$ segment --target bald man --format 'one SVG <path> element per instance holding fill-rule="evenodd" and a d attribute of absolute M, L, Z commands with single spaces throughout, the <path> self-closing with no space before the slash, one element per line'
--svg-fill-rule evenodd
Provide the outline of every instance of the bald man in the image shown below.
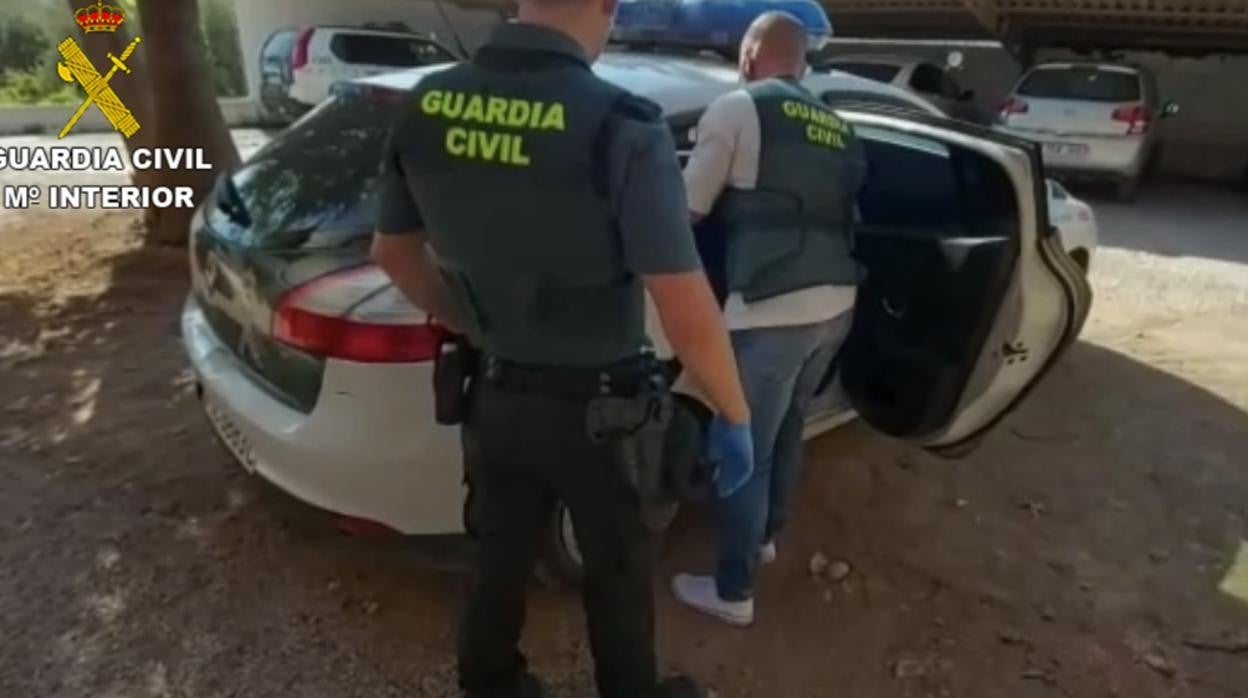
<path fill-rule="evenodd" d="M 714 575 L 677 575 L 672 591 L 684 604 L 734 625 L 749 625 L 754 619 L 753 589 L 756 566 L 776 558 L 776 538 L 787 522 L 801 458 L 804 413 L 848 333 L 858 277 L 851 246 L 856 196 L 865 175 L 865 155 L 851 127 L 798 82 L 806 72 L 807 32 L 800 21 L 785 12 L 767 12 L 751 23 L 740 49 L 740 73 L 745 86 L 714 101 L 697 127 L 697 142 L 684 173 L 692 218 L 703 221 L 706 234 L 726 236 L 726 279 L 728 295 L 724 311 L 752 419 L 755 469 L 746 485 L 718 501 L 718 561 Z"/>

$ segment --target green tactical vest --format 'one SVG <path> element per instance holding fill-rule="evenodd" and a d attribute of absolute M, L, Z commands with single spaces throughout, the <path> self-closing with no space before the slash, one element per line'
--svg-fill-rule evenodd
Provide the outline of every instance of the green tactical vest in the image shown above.
<path fill-rule="evenodd" d="M 492 70 L 470 62 L 424 77 L 413 94 L 412 117 L 396 132 L 411 189 L 420 206 L 433 248 L 469 337 L 488 354 L 505 360 L 538 365 L 595 366 L 638 355 L 646 346 L 644 295 L 639 279 L 625 268 L 603 179 L 598 137 L 613 106 L 626 93 L 596 78 L 584 65 L 558 61 L 535 70 Z"/>
<path fill-rule="evenodd" d="M 768 79 L 744 87 L 755 103 L 760 123 L 759 171 L 755 190 L 726 188 L 711 213 L 711 225 L 727 234 L 727 281 L 729 290 L 739 292 L 748 303 L 819 285 L 856 285 L 859 270 L 851 255 L 855 199 L 865 171 L 865 160 L 851 126 L 792 79 Z"/>

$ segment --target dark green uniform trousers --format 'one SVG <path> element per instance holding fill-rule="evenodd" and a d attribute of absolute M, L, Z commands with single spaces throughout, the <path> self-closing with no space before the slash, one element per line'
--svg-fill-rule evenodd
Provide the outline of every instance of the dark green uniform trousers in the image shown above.
<path fill-rule="evenodd" d="M 583 597 L 599 692 L 603 698 L 648 698 L 655 689 L 654 610 L 652 579 L 654 536 L 641 521 L 639 497 L 610 456 L 608 447 L 591 442 L 586 431 L 586 407 L 589 399 L 516 388 L 482 376 L 475 384 L 463 433 L 465 464 L 474 492 L 473 514 L 479 537 L 478 572 L 464 618 L 458 651 L 460 684 L 471 697 L 529 696 L 522 686 L 532 681 L 517 646 L 525 619 L 527 585 L 542 547 L 556 500 L 563 500 L 570 510 L 585 566 Z"/>

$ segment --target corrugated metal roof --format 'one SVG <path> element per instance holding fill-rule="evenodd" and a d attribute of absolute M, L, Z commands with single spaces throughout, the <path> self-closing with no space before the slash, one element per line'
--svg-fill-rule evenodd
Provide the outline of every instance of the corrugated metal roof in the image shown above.
<path fill-rule="evenodd" d="M 1135 48 L 1198 52 L 1223 51 L 1248 53 L 1248 0 L 821 0 L 831 17 L 836 35 L 847 37 L 998 39 L 1015 46 L 1024 42 L 1039 46 L 1058 45 L 1089 49 Z M 515 6 L 513 0 L 447 0 L 457 6 L 502 9 Z"/>
<path fill-rule="evenodd" d="M 1248 0 L 822 0 L 840 36 L 891 36 L 912 38 L 944 31 L 948 38 L 998 38 L 1012 43 L 1027 42 L 1043 45 L 1059 44 L 1101 48 L 1154 48 L 1202 51 L 1215 50 L 1248 51 Z"/>

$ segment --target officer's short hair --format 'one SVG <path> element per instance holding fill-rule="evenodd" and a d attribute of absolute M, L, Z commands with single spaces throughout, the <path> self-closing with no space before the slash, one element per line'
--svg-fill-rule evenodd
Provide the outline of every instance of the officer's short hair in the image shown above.
<path fill-rule="evenodd" d="M 778 10 L 763 12 L 751 23 L 744 36 L 746 44 L 759 43 L 766 50 L 781 50 L 796 57 L 805 57 L 808 40 L 806 28 L 800 20 L 790 13 Z"/>

